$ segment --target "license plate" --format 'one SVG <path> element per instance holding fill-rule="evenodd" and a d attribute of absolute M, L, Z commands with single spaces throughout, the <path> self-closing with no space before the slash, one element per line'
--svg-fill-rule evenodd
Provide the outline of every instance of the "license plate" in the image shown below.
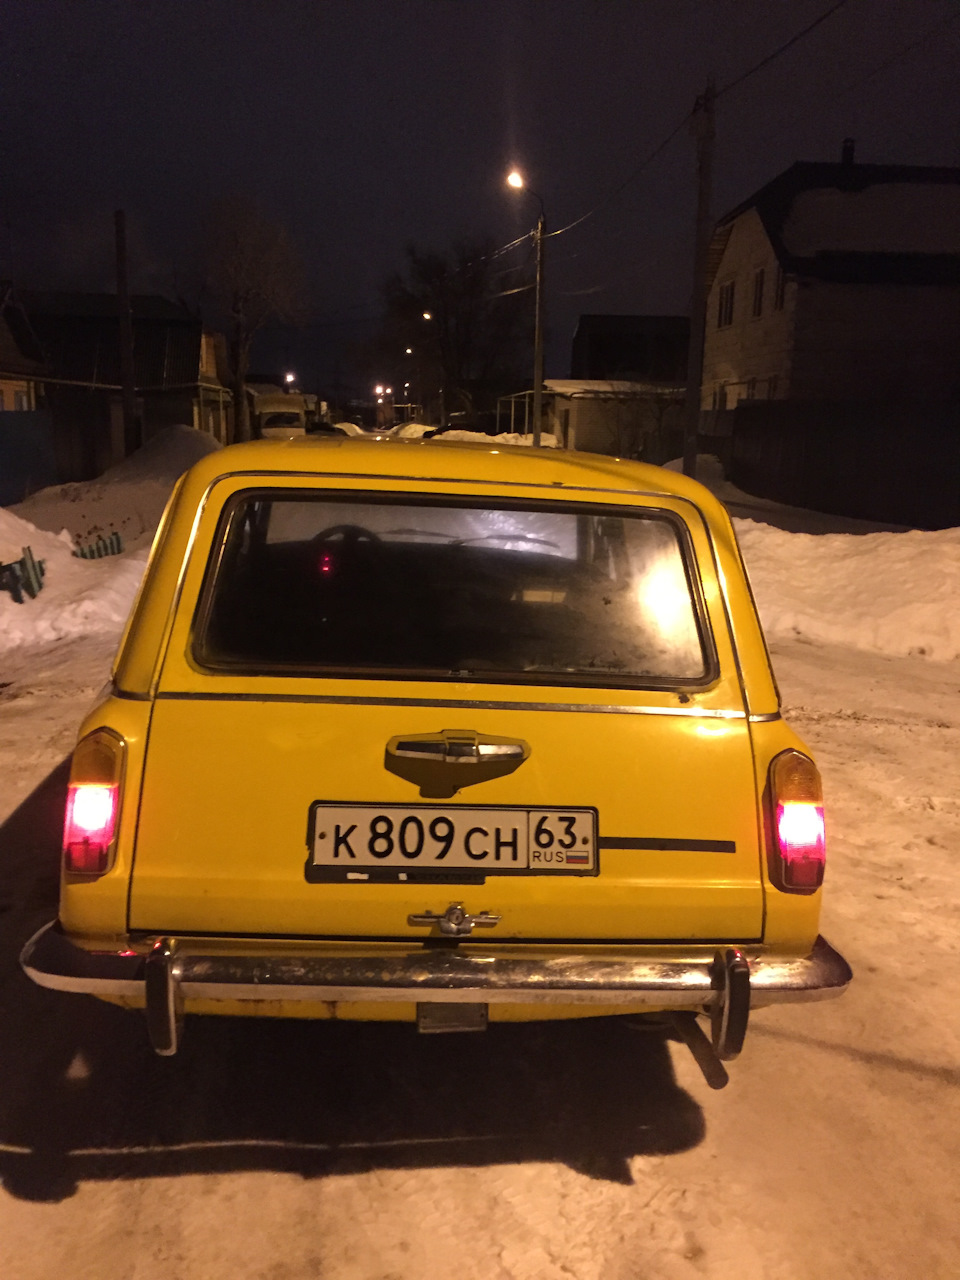
<path fill-rule="evenodd" d="M 314 802 L 309 815 L 307 879 L 363 881 L 478 878 L 493 874 L 564 874 L 595 875 L 597 871 L 597 810 L 580 808 L 552 809 L 509 807 L 380 806 L 373 804 L 343 805 Z"/>

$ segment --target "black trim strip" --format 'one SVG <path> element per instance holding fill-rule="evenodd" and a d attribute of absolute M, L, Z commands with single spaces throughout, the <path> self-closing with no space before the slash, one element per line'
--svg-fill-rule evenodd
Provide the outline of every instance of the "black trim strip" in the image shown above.
<path fill-rule="evenodd" d="M 694 851 L 732 853 L 736 853 L 736 845 L 735 841 L 709 840 L 695 840 L 652 838 L 613 837 L 600 837 L 597 845 L 601 849 L 686 851 Z"/>

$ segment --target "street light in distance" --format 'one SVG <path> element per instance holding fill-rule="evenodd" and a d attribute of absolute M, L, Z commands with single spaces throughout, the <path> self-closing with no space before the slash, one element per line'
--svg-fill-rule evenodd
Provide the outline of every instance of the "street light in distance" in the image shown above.
<path fill-rule="evenodd" d="M 518 170 L 514 169 L 507 176 L 507 185 L 516 190 L 525 190 L 538 201 L 540 212 L 534 233 L 536 253 L 535 313 L 533 395 L 533 447 L 539 447 L 541 443 L 541 426 L 543 379 L 543 291 L 544 269 L 545 214 L 543 201 L 539 194 L 526 186 L 524 178 Z"/>

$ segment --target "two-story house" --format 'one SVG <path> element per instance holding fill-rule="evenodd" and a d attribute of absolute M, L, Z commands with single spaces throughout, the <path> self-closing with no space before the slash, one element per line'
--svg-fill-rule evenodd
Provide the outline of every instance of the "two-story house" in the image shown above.
<path fill-rule="evenodd" d="M 948 402 L 960 391 L 960 169 L 855 163 L 852 140 L 845 141 L 841 163 L 795 163 L 718 222 L 711 244 L 701 402 L 702 409 L 730 409 L 743 399 L 889 403 Z"/>

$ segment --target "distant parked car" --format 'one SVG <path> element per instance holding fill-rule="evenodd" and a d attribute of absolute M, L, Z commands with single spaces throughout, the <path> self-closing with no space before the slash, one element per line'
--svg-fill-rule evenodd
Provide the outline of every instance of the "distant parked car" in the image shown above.
<path fill-rule="evenodd" d="M 825 853 L 821 783 L 809 751 L 786 724 L 728 514 L 704 487 L 669 471 L 575 453 L 475 444 L 314 437 L 239 445 L 204 456 L 180 482 L 166 511 L 105 697 L 84 721 L 73 760 L 66 811 L 60 915 L 23 950 L 23 967 L 38 984 L 143 1008 L 156 1051 L 176 1051 L 184 1012 L 408 1020 L 424 1031 L 483 1029 L 489 1021 L 614 1014 L 661 1018 L 689 1044 L 712 1085 L 727 1080 L 722 1063 L 739 1052 L 751 1007 L 839 994 L 852 976 L 845 962 L 817 933 Z"/>
<path fill-rule="evenodd" d="M 295 412 L 276 412 L 265 415 L 260 422 L 259 429 L 260 438 L 278 440 L 298 438 L 306 434 L 306 428 L 302 415 Z"/>

